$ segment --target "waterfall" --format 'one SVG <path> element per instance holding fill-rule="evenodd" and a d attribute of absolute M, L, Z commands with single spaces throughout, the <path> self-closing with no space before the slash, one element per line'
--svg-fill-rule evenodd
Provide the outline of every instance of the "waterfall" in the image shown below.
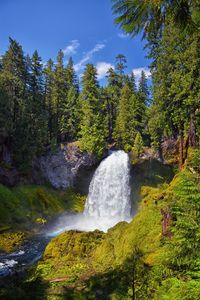
<path fill-rule="evenodd" d="M 130 192 L 129 176 L 130 178 L 129 161 L 128 155 L 122 150 L 113 152 L 101 162 L 99 166 L 95 172 L 89 187 L 89 193 L 86 202 L 84 212 L 81 214 L 68 214 L 64 216 L 61 216 L 54 227 L 48 235 L 54 236 L 64 231 L 70 230 L 91 231 L 98 229 L 106 232 L 110 228 L 121 221 L 131 221 L 131 215 Z"/>
<path fill-rule="evenodd" d="M 122 221 L 130 218 L 130 213 L 131 209 L 130 202 L 130 196 L 129 173 L 129 159 L 127 154 L 123 151 L 114 151 L 110 156 L 103 160 L 97 169 L 94 175 L 89 188 L 89 194 L 86 201 L 85 209 L 84 213 L 86 216 L 93 217 L 99 219 L 110 218 L 108 219 Z"/>

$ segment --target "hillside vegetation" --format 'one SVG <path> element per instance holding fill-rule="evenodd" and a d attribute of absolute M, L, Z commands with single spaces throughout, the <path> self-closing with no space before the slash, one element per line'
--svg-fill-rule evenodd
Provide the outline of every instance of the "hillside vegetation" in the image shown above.
<path fill-rule="evenodd" d="M 189 152 L 188 159 L 183 169 L 177 173 L 171 182 L 159 185 L 157 187 L 143 186 L 140 191 L 142 199 L 140 203 L 138 213 L 129 224 L 125 222 L 120 223 L 106 233 L 97 231 L 86 233 L 74 231 L 65 232 L 52 240 L 48 245 L 42 259 L 30 273 L 22 285 L 23 291 L 30 291 L 38 285 L 36 291 L 37 299 L 132 299 L 133 288 L 135 292 L 135 299 L 155 299 L 198 300 L 200 296 L 199 239 L 200 233 L 199 215 L 200 191 L 199 178 L 200 174 L 199 165 L 200 153 L 197 149 Z"/>

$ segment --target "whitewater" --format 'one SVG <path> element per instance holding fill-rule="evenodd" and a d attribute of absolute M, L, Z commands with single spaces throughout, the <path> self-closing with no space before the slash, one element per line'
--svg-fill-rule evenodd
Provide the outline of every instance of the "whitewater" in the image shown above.
<path fill-rule="evenodd" d="M 130 222 L 131 218 L 130 187 L 130 166 L 128 154 L 121 150 L 113 152 L 101 162 L 98 168 L 96 169 L 89 187 L 89 193 L 86 202 L 84 211 L 82 214 L 66 215 L 61 216 L 57 221 L 56 224 L 49 234 L 54 236 L 64 231 L 72 230 L 87 231 L 93 231 L 97 229 L 105 232 L 119 222 L 124 221 Z"/>

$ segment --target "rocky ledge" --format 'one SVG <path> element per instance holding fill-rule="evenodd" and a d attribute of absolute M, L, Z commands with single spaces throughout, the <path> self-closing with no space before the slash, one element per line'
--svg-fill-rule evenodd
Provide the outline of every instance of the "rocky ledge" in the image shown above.
<path fill-rule="evenodd" d="M 33 178 L 35 183 L 43 183 L 44 180 L 50 183 L 54 188 L 59 189 L 65 189 L 74 186 L 76 179 L 79 175 L 83 168 L 84 169 L 90 168 L 98 163 L 99 161 L 95 156 L 86 152 L 82 152 L 75 141 L 74 143 L 62 144 L 54 153 L 50 152 L 46 154 L 46 155 L 36 159 L 33 164 L 34 173 Z"/>

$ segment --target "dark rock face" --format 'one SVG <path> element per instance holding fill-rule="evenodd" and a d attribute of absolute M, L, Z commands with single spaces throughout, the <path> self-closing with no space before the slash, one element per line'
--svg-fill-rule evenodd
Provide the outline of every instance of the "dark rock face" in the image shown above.
<path fill-rule="evenodd" d="M 13 186 L 17 184 L 19 180 L 19 175 L 16 169 L 12 168 L 14 169 L 7 169 L 0 167 L 0 183 L 4 184 L 4 185 L 12 187 Z"/>
<path fill-rule="evenodd" d="M 19 174 L 17 170 L 14 166 L 13 160 L 12 153 L 9 146 L 9 141 L 7 138 L 0 135 L 0 183 L 7 186 L 11 187 L 15 185 L 19 182 Z"/>
<path fill-rule="evenodd" d="M 71 187 L 75 185 L 76 178 L 79 177 L 79 173 L 84 169 L 90 168 L 98 163 L 98 159 L 93 155 L 86 152 L 82 152 L 79 148 L 75 143 L 69 143 L 57 149 L 57 150 L 54 154 L 50 153 L 34 161 L 33 166 L 34 171 L 33 174 L 33 179 L 35 183 L 40 183 L 44 180 L 49 182 L 54 188 L 59 189 L 65 189 Z"/>

